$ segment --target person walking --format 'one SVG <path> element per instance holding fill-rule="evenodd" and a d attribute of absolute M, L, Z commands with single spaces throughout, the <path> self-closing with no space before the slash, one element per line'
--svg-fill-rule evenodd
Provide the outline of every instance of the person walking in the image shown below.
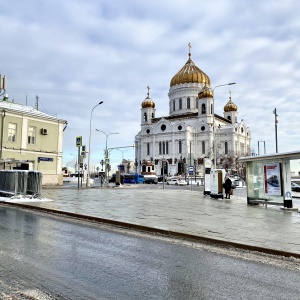
<path fill-rule="evenodd" d="M 232 182 L 230 178 L 228 177 L 230 176 L 226 176 L 225 179 L 226 179 L 224 183 L 225 194 L 225 198 L 228 199 L 230 199 L 230 194 L 232 187 Z"/>

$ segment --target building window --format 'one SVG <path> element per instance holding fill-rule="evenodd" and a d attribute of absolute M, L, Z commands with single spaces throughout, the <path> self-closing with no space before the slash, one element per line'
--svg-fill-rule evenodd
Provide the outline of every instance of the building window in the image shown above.
<path fill-rule="evenodd" d="M 205 126 L 201 126 L 201 131 L 205 131 Z"/>
<path fill-rule="evenodd" d="M 211 103 L 211 114 L 215 113 L 213 111 L 213 105 Z"/>
<path fill-rule="evenodd" d="M 152 118 L 156 117 L 155 116 L 153 112 L 152 114 Z"/>
<path fill-rule="evenodd" d="M 206 105 L 204 104 L 202 104 L 202 108 L 201 112 L 202 114 L 206 114 Z"/>
<path fill-rule="evenodd" d="M 175 100 L 173 100 L 173 111 L 175 111 Z"/>
<path fill-rule="evenodd" d="M 166 128 L 166 125 L 164 124 L 162 126 L 161 124 L 161 129 L 163 132 Z"/>
<path fill-rule="evenodd" d="M 28 129 L 28 144 L 35 144 L 36 140 L 36 127 L 34 127 L 30 126 Z"/>
<path fill-rule="evenodd" d="M 225 142 L 224 146 L 225 144 L 225 154 L 228 154 L 228 142 Z"/>
<path fill-rule="evenodd" d="M 145 111 L 144 116 L 144 122 L 148 121 L 147 120 L 147 113 Z"/>
<path fill-rule="evenodd" d="M 147 155 L 150 155 L 150 143 L 147 143 Z"/>
<path fill-rule="evenodd" d="M 178 148 L 179 151 L 177 152 L 182 153 L 182 142 L 183 141 L 179 140 L 179 150 Z"/>
<path fill-rule="evenodd" d="M 150 129 L 147 129 L 146 132 L 148 135 L 150 133 Z"/>
<path fill-rule="evenodd" d="M 179 132 L 181 129 L 182 131 L 182 126 L 180 124 L 178 127 Z"/>
<path fill-rule="evenodd" d="M 190 98 L 187 98 L 187 109 L 190 109 Z"/>
<path fill-rule="evenodd" d="M 202 141 L 202 154 L 205 154 L 205 141 Z"/>
<path fill-rule="evenodd" d="M 13 123 L 9 123 L 8 128 L 8 142 L 16 142 L 16 136 L 17 124 Z"/>
<path fill-rule="evenodd" d="M 198 109 L 198 101 L 196 97 L 196 109 Z"/>
<path fill-rule="evenodd" d="M 180 97 L 179 102 L 179 108 L 181 111 L 182 107 L 182 99 Z"/>
<path fill-rule="evenodd" d="M 169 146 L 168 141 L 166 142 L 159 142 L 159 154 L 168 154 L 169 152 Z"/>

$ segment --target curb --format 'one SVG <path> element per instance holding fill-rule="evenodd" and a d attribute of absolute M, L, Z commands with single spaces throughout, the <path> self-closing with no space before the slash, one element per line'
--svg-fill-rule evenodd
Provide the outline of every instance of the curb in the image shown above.
<path fill-rule="evenodd" d="M 300 254 L 296 253 L 278 250 L 262 247 L 244 244 L 237 243 L 224 240 L 201 236 L 194 235 L 156 228 L 135 224 L 119 221 L 84 215 L 52 209 L 34 206 L 26 204 L 6 202 L 0 200 L 0 204 L 3 205 L 18 207 L 31 210 L 35 210 L 47 213 L 49 213 L 80 219 L 117 226 L 135 230 L 158 234 L 165 235 L 172 238 L 179 238 L 192 241 L 209 243 L 222 246 L 230 246 L 235 248 L 240 249 L 259 252 L 272 255 L 288 257 L 292 257 L 300 259 Z"/>

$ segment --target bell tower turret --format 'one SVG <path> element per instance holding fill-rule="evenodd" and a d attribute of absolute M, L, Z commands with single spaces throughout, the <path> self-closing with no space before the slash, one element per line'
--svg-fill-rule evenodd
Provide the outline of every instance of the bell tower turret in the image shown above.
<path fill-rule="evenodd" d="M 141 105 L 141 124 L 143 125 L 152 123 L 152 119 L 155 118 L 155 105 L 154 101 L 150 98 L 150 88 L 148 85 L 147 90 L 148 88 L 147 96 Z"/>
<path fill-rule="evenodd" d="M 231 91 L 229 91 L 230 96 L 229 97 L 229 101 L 227 103 L 224 107 L 224 118 L 230 121 L 232 122 L 230 123 L 236 123 L 238 121 L 237 118 L 238 116 L 237 105 L 234 104 L 231 99 Z"/>

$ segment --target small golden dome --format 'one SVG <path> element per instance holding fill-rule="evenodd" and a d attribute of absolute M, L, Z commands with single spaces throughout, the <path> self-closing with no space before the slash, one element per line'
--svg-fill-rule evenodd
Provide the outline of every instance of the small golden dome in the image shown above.
<path fill-rule="evenodd" d="M 213 98 L 213 92 L 210 88 L 206 87 L 204 87 L 198 94 L 198 99 L 209 98 Z"/>
<path fill-rule="evenodd" d="M 142 108 L 155 108 L 155 103 L 151 100 L 153 99 L 147 98 L 142 102 L 142 105 L 141 103 Z"/>
<path fill-rule="evenodd" d="M 230 96 L 228 103 L 224 106 L 224 111 L 227 112 L 233 111 L 237 111 L 237 105 L 235 105 L 232 101 Z"/>
<path fill-rule="evenodd" d="M 155 104 L 153 100 L 150 97 L 150 88 L 148 85 L 147 90 L 148 88 L 147 96 L 144 101 L 143 101 L 141 105 L 143 109 L 144 108 L 155 108 Z"/>
<path fill-rule="evenodd" d="M 192 53 L 189 53 L 189 58 L 187 62 L 186 63 L 176 75 L 171 79 L 170 86 L 171 87 L 178 84 L 187 83 L 201 83 L 205 84 L 210 85 L 210 78 L 201 70 L 196 66 L 190 57 Z"/>

